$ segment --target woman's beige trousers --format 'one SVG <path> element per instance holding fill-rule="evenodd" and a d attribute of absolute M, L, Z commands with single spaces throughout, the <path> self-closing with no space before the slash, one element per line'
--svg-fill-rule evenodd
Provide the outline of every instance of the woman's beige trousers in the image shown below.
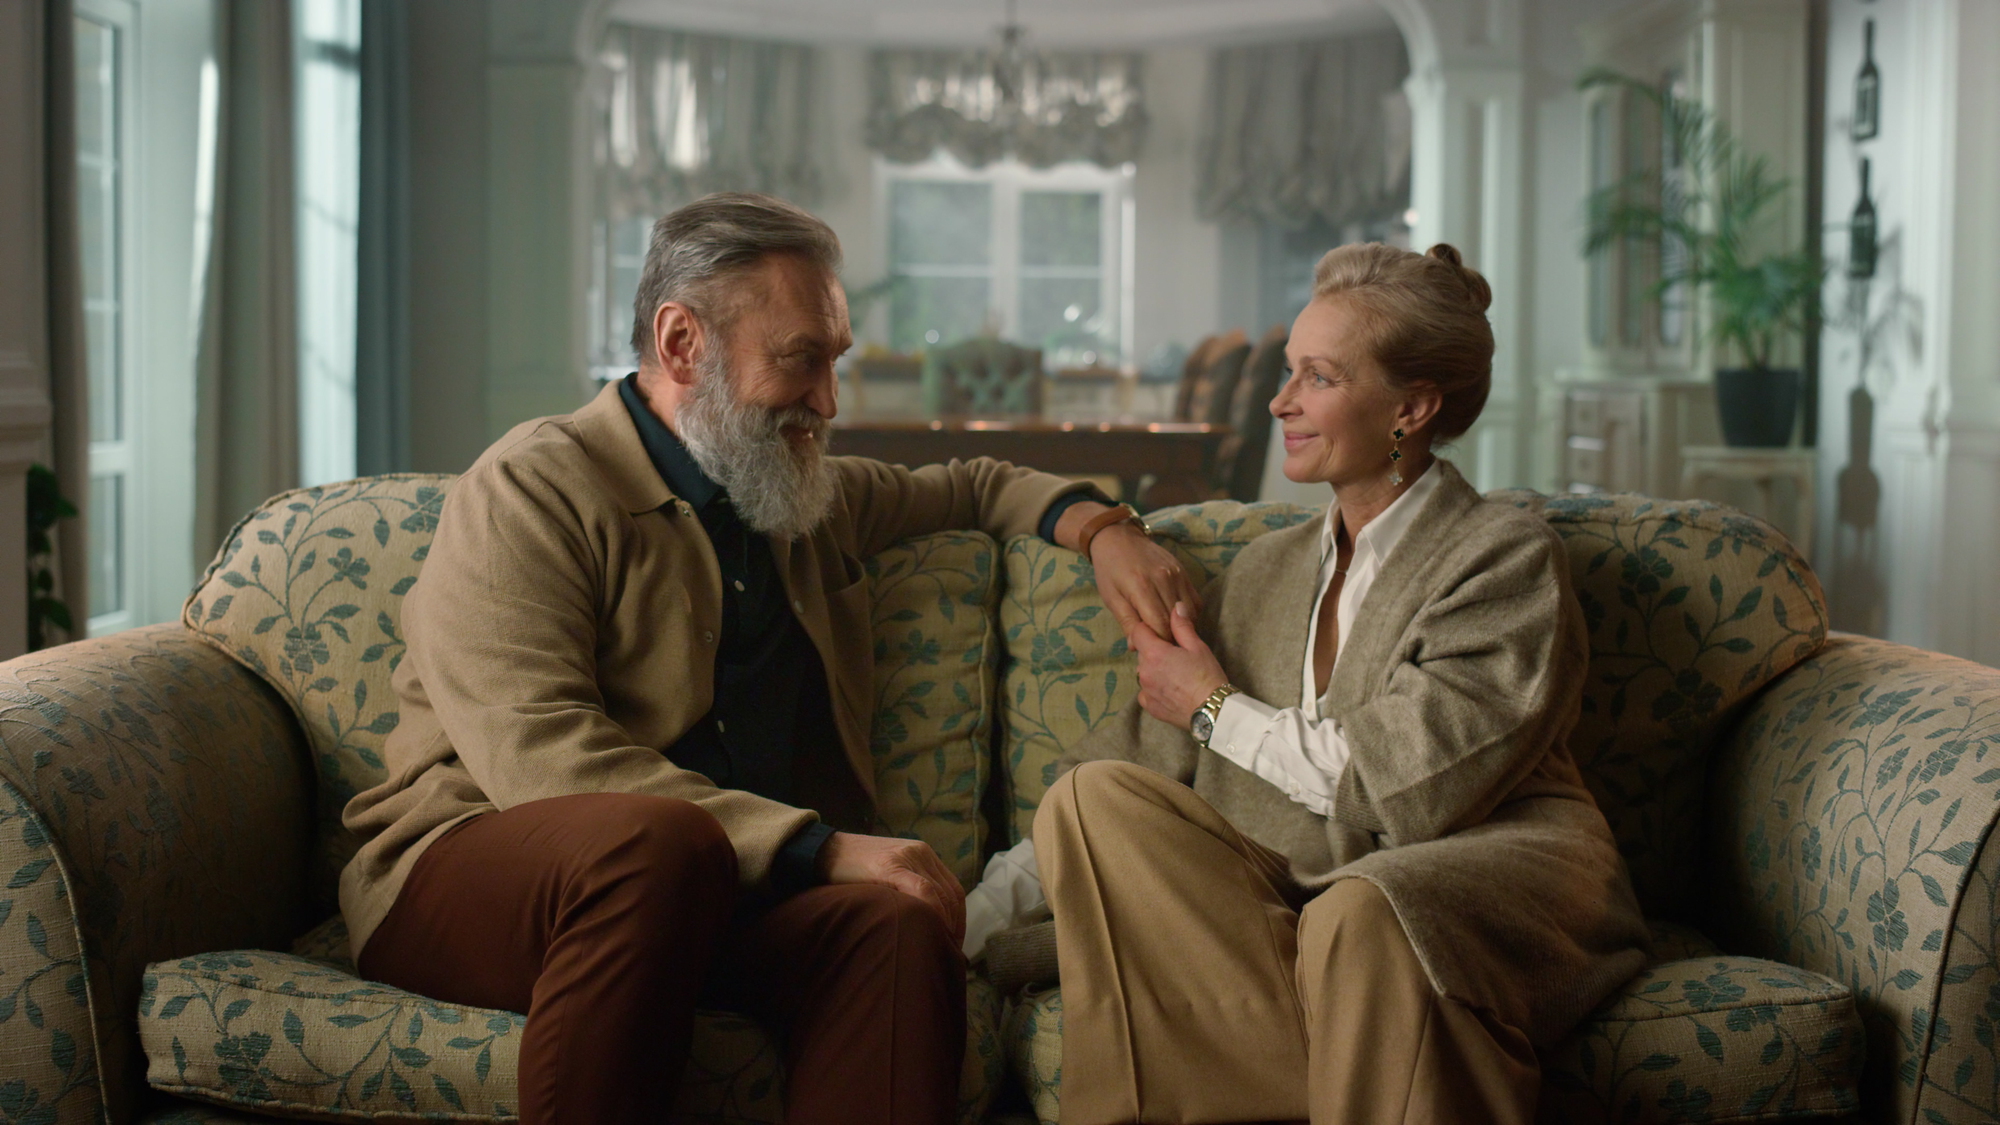
<path fill-rule="evenodd" d="M 1139 766 L 1095 761 L 1062 776 L 1043 802 L 1035 824 L 1038 860 L 1055 918 L 1063 992 L 1062 1125 L 1292 1121 L 1378 1125 L 1457 1122 L 1529 1125 L 1534 1115 L 1540 1072 L 1531 1045 L 1521 1031 L 1434 991 L 1386 897 L 1366 879 L 1347 879 L 1311 899 L 1290 877 L 1284 857 L 1242 835 L 1192 789 Z"/>

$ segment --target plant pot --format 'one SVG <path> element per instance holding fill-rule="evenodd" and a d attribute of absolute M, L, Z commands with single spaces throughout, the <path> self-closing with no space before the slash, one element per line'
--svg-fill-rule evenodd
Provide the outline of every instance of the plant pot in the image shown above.
<path fill-rule="evenodd" d="M 1789 444 L 1797 416 L 1802 379 L 1799 369 L 1770 369 L 1726 368 L 1715 371 L 1716 401 L 1724 442 L 1731 447 L 1783 447 Z"/>

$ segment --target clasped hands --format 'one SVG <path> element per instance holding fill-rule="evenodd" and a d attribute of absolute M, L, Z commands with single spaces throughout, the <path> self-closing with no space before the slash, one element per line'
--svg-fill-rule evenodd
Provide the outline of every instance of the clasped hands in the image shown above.
<path fill-rule="evenodd" d="M 1228 677 L 1198 631 L 1194 620 L 1202 602 L 1186 571 L 1174 554 L 1150 539 L 1130 522 L 1101 531 L 1090 546 L 1099 592 L 1138 658 L 1139 704 L 1155 718 L 1187 730 L 1191 716 Z"/>

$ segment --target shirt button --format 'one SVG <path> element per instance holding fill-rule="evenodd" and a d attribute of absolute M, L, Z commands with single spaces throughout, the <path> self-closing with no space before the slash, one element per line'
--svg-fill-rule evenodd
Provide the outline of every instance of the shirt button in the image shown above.
<path fill-rule="evenodd" d="M 793 605 L 795 612 L 803 614 L 804 608 L 802 600 L 794 600 Z"/>
<path fill-rule="evenodd" d="M 726 733 L 726 724 L 718 719 L 716 726 L 718 733 Z"/>
<path fill-rule="evenodd" d="M 714 641 L 714 633 L 711 631 L 704 631 L 703 636 L 704 642 L 712 644 Z"/>
<path fill-rule="evenodd" d="M 732 583 L 735 590 L 742 593 L 745 589 L 745 584 L 740 580 L 736 580 Z"/>

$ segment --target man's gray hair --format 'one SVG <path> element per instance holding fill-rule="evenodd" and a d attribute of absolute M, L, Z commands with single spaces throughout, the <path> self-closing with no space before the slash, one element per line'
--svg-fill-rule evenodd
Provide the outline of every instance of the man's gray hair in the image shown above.
<path fill-rule="evenodd" d="M 660 306 L 671 301 L 685 304 L 705 327 L 725 333 L 744 301 L 729 299 L 723 284 L 773 254 L 792 254 L 836 276 L 842 265 L 842 251 L 837 237 L 827 223 L 789 202 L 759 193 L 711 193 L 660 218 L 652 227 L 648 252 L 634 302 L 633 349 L 642 359 L 653 355 L 653 319 Z"/>

